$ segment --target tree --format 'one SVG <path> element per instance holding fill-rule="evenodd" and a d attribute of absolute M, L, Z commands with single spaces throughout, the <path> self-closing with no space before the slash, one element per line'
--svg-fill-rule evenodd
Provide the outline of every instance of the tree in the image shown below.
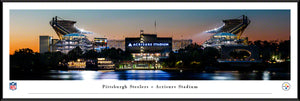
<path fill-rule="evenodd" d="M 35 64 L 35 61 L 34 61 L 36 57 L 35 58 L 35 54 L 32 49 L 27 48 L 23 48 L 23 49 L 16 50 L 14 54 L 15 55 L 12 55 L 10 59 L 10 63 L 12 68 L 18 69 L 22 71 L 32 71 L 33 68 Z"/>
<path fill-rule="evenodd" d="M 204 58 L 205 58 L 204 61 L 206 65 L 216 65 L 218 63 L 217 60 L 219 57 L 220 59 L 220 53 L 216 48 L 210 47 L 206 47 L 203 52 Z"/>
<path fill-rule="evenodd" d="M 172 50 L 169 54 L 169 57 L 165 60 L 163 61 L 165 62 L 164 65 L 164 66 L 169 67 L 175 67 L 176 61 L 178 60 L 176 55 Z"/>
<path fill-rule="evenodd" d="M 32 49 L 26 48 L 21 48 L 23 49 L 16 50 L 14 54 L 17 55 L 32 55 L 34 53 Z"/>
<path fill-rule="evenodd" d="M 86 51 L 83 55 L 84 58 L 87 59 L 97 59 L 98 55 L 99 55 L 96 51 L 92 50 L 88 50 L 90 51 Z"/>
<path fill-rule="evenodd" d="M 68 52 L 68 56 L 69 60 L 77 60 L 78 58 L 82 58 L 83 51 L 82 50 L 78 45 L 77 47 Z"/>
<path fill-rule="evenodd" d="M 117 67 L 121 61 L 132 61 L 133 59 L 133 55 L 132 57 L 131 53 L 121 50 L 123 49 L 117 48 L 119 49 L 113 48 L 109 48 L 111 49 L 106 49 L 102 50 L 98 56 L 104 58 L 108 59 L 112 61 L 113 61 L 113 62 Z"/>
<path fill-rule="evenodd" d="M 61 62 L 64 60 L 65 54 L 59 51 L 58 52 L 54 52 L 50 53 L 50 58 L 48 56 L 49 61 L 50 59 L 49 64 L 51 64 L 49 66 L 53 67 L 57 67 L 60 61 Z"/>
<path fill-rule="evenodd" d="M 255 42 L 254 40 L 254 45 L 256 45 L 258 47 L 262 47 L 262 41 L 260 40 L 256 40 Z"/>
<path fill-rule="evenodd" d="M 281 54 L 281 55 L 283 58 L 284 59 L 289 59 L 290 57 L 290 47 L 291 49 L 290 44 L 290 40 L 284 40 L 286 41 L 281 41 L 278 46 L 279 49 L 278 49 Z"/>
<path fill-rule="evenodd" d="M 195 62 L 199 62 L 198 63 L 202 61 L 203 53 L 203 47 L 195 43 L 196 44 L 191 44 L 184 48 L 178 50 L 178 53 L 174 53 L 173 51 L 169 53 L 169 57 L 168 58 L 163 60 L 164 67 L 165 66 L 169 67 L 182 66 L 187 68 L 194 67 L 198 67 L 201 65 L 196 65 L 192 64 Z"/>
<path fill-rule="evenodd" d="M 133 56 L 131 55 L 132 54 L 126 51 L 123 51 L 121 57 L 122 55 L 122 60 L 125 61 L 132 61 L 133 60 Z"/>

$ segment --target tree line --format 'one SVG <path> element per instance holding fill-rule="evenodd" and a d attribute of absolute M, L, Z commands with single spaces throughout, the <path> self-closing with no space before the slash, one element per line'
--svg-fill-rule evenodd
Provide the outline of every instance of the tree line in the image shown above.
<path fill-rule="evenodd" d="M 220 56 L 220 55 L 219 51 L 215 48 L 211 47 L 204 48 L 204 47 L 195 43 L 193 44 L 191 44 L 186 47 L 182 49 L 180 49 L 176 52 L 170 52 L 169 57 L 165 59 L 161 60 L 162 64 L 164 67 L 173 68 L 189 68 L 200 69 L 197 67 L 211 66 L 215 66 L 218 64 L 217 60 Z"/>
<path fill-rule="evenodd" d="M 162 60 L 163 65 L 164 67 L 175 68 L 191 68 L 202 69 L 198 67 L 214 66 L 218 66 L 219 65 L 217 61 L 218 58 L 220 58 L 220 52 L 216 48 L 208 47 L 204 48 L 204 47 L 195 43 L 193 44 L 187 46 L 187 47 L 180 49 L 176 52 L 170 52 L 170 53 L 168 58 Z M 276 41 L 277 40 L 265 41 L 257 40 L 255 41 L 248 41 L 249 45 L 255 45 L 258 47 L 260 58 L 263 62 L 261 63 L 265 63 L 268 61 L 274 61 L 274 56 L 279 59 L 283 59 L 287 61 L 289 61 L 290 57 L 290 40 Z M 234 52 L 230 55 L 241 58 L 241 56 L 237 56 Z M 247 54 L 243 54 L 239 53 L 239 54 L 244 55 L 249 55 Z"/>
<path fill-rule="evenodd" d="M 11 69 L 19 71 L 45 71 L 53 69 L 62 68 L 58 66 L 59 62 L 64 63 L 70 61 L 74 61 L 79 58 L 84 59 L 90 59 L 105 58 L 110 60 L 117 65 L 123 61 L 132 61 L 133 59 L 131 53 L 115 48 L 105 49 L 100 52 L 98 52 L 91 50 L 84 52 L 78 47 L 77 47 L 70 51 L 66 54 L 59 52 L 53 52 L 39 53 L 35 52 L 31 49 L 27 48 L 16 50 L 14 54 L 10 56 L 10 65 Z M 160 59 L 161 64 L 165 67 L 172 68 L 176 67 L 177 68 L 195 68 L 209 66 L 217 66 L 218 64 L 217 60 L 220 56 L 219 50 L 211 47 L 204 48 L 204 47 L 195 43 L 184 48 L 180 49 L 176 52 L 170 52 L 168 57 L 164 59 Z M 278 41 L 265 41 L 257 40 L 255 41 L 249 41 L 249 45 L 256 45 L 259 49 L 259 54 L 261 59 L 265 62 L 274 59 L 274 56 L 277 56 L 277 58 L 288 60 L 290 59 L 290 40 Z"/>
<path fill-rule="evenodd" d="M 115 63 L 117 63 L 121 61 L 131 61 L 133 58 L 131 54 L 120 49 L 113 48 L 107 49 L 102 50 L 101 52 L 97 52 L 93 50 L 90 50 L 85 52 L 80 49 L 80 47 L 76 47 L 70 51 L 66 54 L 63 53 L 58 51 L 59 52 L 51 52 L 39 53 L 35 52 L 34 53 L 32 49 L 26 48 L 20 49 L 15 51 L 13 55 L 10 55 L 10 68 L 14 71 L 28 71 L 26 72 L 35 71 L 47 71 L 53 69 L 58 69 L 58 68 L 62 69 L 63 68 L 59 66 L 59 63 L 65 63 L 69 61 L 75 61 L 80 58 L 81 59 L 89 59 L 94 60 L 98 58 L 105 58 L 114 62 Z"/>
<path fill-rule="evenodd" d="M 257 40 L 255 41 L 249 41 L 249 45 L 256 45 L 259 49 L 260 54 L 262 59 L 263 59 L 263 61 L 273 60 L 274 59 L 273 56 L 276 56 L 278 58 L 288 60 L 290 59 L 290 53 L 291 49 L 290 44 L 291 46 L 290 40 L 284 40 L 280 41 L 276 40 L 265 41 Z"/>

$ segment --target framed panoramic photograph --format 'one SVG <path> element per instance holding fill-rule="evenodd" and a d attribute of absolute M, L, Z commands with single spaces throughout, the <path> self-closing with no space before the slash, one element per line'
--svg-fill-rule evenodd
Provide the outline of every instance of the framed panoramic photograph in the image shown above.
<path fill-rule="evenodd" d="M 298 55 L 297 51 L 298 43 L 297 20 L 298 16 L 297 3 L 293 2 L 229 2 L 225 3 L 219 2 L 125 2 L 67 3 L 63 2 L 59 3 L 50 2 L 46 3 L 25 3 L 5 2 L 3 6 L 3 97 L 8 99 L 15 98 L 198 98 L 210 99 L 215 98 L 263 98 L 298 99 L 298 93 Z"/>

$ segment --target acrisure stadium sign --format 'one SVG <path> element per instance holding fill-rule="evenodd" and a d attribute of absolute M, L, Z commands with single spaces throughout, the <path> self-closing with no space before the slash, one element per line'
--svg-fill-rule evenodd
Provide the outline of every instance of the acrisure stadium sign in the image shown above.
<path fill-rule="evenodd" d="M 128 47 L 134 47 L 147 46 L 169 46 L 169 43 L 128 43 Z"/>

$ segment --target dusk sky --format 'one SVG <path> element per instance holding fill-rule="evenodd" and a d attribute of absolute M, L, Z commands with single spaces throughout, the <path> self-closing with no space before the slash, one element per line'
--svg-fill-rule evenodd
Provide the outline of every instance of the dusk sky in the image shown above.
<path fill-rule="evenodd" d="M 116 39 L 125 39 L 125 37 L 138 37 L 140 29 L 143 29 L 145 33 L 154 33 L 155 31 L 154 22 L 156 21 L 157 25 L 156 30 L 158 37 L 173 37 L 173 39 L 191 39 L 197 43 L 201 43 L 208 39 L 213 34 L 205 33 L 203 32 L 223 25 L 222 20 L 236 18 L 244 14 L 252 21 L 245 31 L 242 36 L 248 36 L 249 41 L 258 40 L 285 40 L 289 39 L 290 33 L 290 10 L 10 10 L 10 54 L 13 54 L 15 50 L 22 48 L 30 48 L 37 52 L 39 51 L 39 35 L 49 35 L 58 38 L 54 30 L 50 25 L 49 22 L 54 16 L 58 16 L 67 20 L 72 20 L 77 21 L 76 26 L 87 31 L 93 32 L 95 34 L 88 34 L 89 39 L 96 37 L 105 37 L 109 40 Z"/>

